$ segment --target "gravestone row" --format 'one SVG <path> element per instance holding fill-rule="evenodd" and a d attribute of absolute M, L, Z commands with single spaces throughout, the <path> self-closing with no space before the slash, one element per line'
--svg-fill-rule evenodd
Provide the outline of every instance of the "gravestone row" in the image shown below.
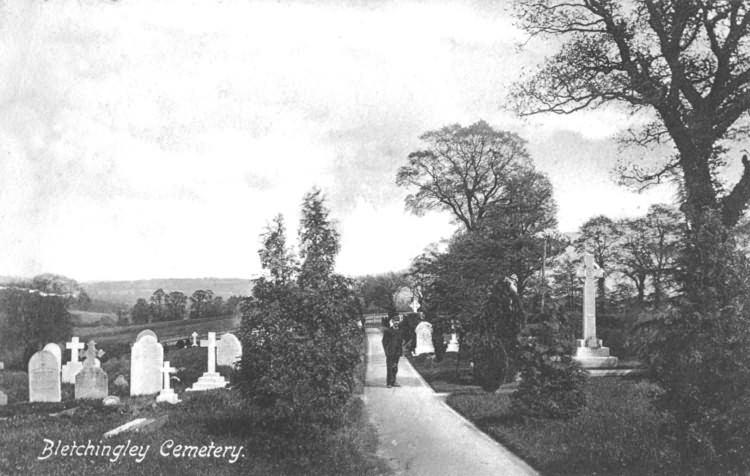
<path fill-rule="evenodd" d="M 51 343 L 32 356 L 28 364 L 29 402 L 61 402 L 61 383 L 73 383 L 75 387 L 75 399 L 104 399 L 108 397 L 108 375 L 101 367 L 99 359 L 105 352 L 96 348 L 95 341 L 89 341 L 84 356 L 84 361 L 80 363 L 78 351 L 84 348 L 78 337 L 73 337 L 66 347 L 71 350 L 71 360 L 62 367 L 62 352 L 57 344 Z M 180 401 L 170 385 L 171 374 L 177 371 L 168 361 L 164 361 L 164 350 L 155 333 L 150 330 L 143 330 L 136 338 L 131 350 L 130 396 L 159 394 L 157 400 L 175 404 Z M 216 365 L 234 366 L 243 354 L 240 340 L 232 334 L 226 334 L 217 342 L 215 332 L 208 332 L 208 340 L 200 340 L 200 346 L 208 348 L 207 370 L 188 391 L 195 391 L 226 387 L 227 382 L 216 370 Z M 0 405 L 7 404 L 7 396 L 0 391 Z"/>

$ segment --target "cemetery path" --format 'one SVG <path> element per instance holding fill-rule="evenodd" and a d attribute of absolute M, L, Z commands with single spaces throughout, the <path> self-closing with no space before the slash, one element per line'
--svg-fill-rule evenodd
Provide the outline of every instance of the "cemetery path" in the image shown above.
<path fill-rule="evenodd" d="M 532 468 L 453 410 L 424 381 L 407 359 L 400 359 L 397 382 L 402 386 L 388 389 L 385 385 L 386 370 L 384 353 L 381 345 L 382 333 L 380 329 L 367 329 L 368 345 L 368 355 L 365 389 L 365 401 L 370 417 L 378 431 L 379 443 L 378 454 L 389 461 L 397 475 L 434 476 L 490 476 L 538 475 Z"/>

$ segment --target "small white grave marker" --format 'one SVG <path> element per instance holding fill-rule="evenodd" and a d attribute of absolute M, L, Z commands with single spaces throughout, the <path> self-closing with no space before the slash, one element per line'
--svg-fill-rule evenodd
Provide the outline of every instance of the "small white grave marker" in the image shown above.
<path fill-rule="evenodd" d="M 156 398 L 156 402 L 167 402 L 173 404 L 180 402 L 180 401 L 174 391 L 170 386 L 170 382 L 171 374 L 176 372 L 177 368 L 171 367 L 169 361 L 164 361 L 164 365 L 161 370 L 163 374 L 163 387 L 160 393 Z"/>
<path fill-rule="evenodd" d="M 191 335 L 192 339 L 192 347 L 197 347 L 198 345 L 197 341 L 198 335 L 198 333 L 194 331 Z"/>

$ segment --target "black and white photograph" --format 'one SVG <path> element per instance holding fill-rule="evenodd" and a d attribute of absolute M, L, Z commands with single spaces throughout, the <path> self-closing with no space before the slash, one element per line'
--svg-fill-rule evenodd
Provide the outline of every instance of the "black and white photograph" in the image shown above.
<path fill-rule="evenodd" d="M 0 476 L 744 476 L 750 470 L 750 2 L 738 0 L 0 0 Z"/>

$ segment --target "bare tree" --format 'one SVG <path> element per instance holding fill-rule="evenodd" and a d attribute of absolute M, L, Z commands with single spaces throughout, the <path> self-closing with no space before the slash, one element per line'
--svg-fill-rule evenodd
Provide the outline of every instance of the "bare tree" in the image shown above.
<path fill-rule="evenodd" d="M 551 36 L 564 41 L 561 49 L 532 77 L 518 83 L 516 91 L 517 105 L 523 114 L 547 112 L 564 114 L 613 102 L 623 103 L 637 110 L 650 110 L 655 120 L 643 128 L 632 132 L 632 140 L 642 144 L 671 142 L 677 152 L 670 161 L 646 168 L 632 167 L 630 177 L 645 183 L 657 182 L 670 175 L 678 177 L 684 190 L 684 210 L 691 225 L 703 223 L 705 211 L 716 210 L 725 226 L 732 227 L 739 220 L 750 197 L 750 161 L 743 155 L 744 172 L 738 182 L 726 191 L 717 178 L 717 172 L 726 161 L 726 142 L 748 132 L 747 112 L 750 107 L 750 60 L 749 41 L 750 16 L 748 2 L 741 0 L 635 0 L 624 2 L 609 0 L 516 0 L 516 10 L 523 28 L 533 35 Z"/>

